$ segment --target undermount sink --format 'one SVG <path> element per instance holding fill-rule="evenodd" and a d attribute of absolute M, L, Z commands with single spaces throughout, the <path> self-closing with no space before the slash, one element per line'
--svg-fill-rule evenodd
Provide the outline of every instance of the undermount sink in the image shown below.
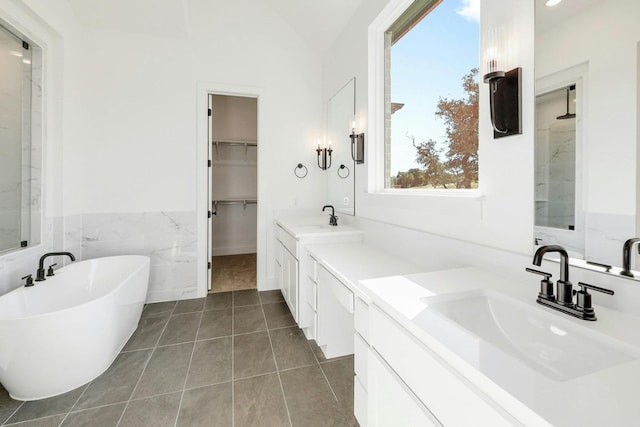
<path fill-rule="evenodd" d="M 479 290 L 421 299 L 428 307 L 413 319 L 426 331 L 452 349 L 468 362 L 480 368 L 485 364 L 485 370 L 492 371 L 500 368 L 499 364 L 522 364 L 554 381 L 566 381 L 637 359 L 638 355 L 634 348 L 574 324 L 556 315 L 496 292 Z"/>

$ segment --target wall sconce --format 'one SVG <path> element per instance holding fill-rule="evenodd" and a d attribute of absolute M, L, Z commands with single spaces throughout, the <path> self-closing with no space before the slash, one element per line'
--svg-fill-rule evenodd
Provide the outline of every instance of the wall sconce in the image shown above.
<path fill-rule="evenodd" d="M 317 161 L 319 169 L 325 170 L 331 167 L 331 159 L 332 151 L 331 144 L 329 141 L 328 147 L 321 147 L 319 143 L 316 150 L 317 154 Z"/>
<path fill-rule="evenodd" d="M 356 124 L 355 119 L 352 123 L 352 128 L 350 136 L 351 142 L 351 152 L 352 158 L 356 164 L 364 164 L 364 133 L 356 134 L 355 126 Z"/>
<path fill-rule="evenodd" d="M 494 139 L 522 133 L 521 104 L 521 67 L 513 68 L 518 62 L 518 38 L 512 25 L 504 25 L 491 28 L 484 34 L 483 41 L 486 70 L 482 80 L 489 85 L 490 115 L 494 135 Z"/>
<path fill-rule="evenodd" d="M 490 60 L 490 67 L 491 71 L 483 76 L 483 81 L 489 84 L 490 108 L 491 123 L 494 131 L 494 139 L 522 133 L 521 104 L 521 68 L 519 67 L 506 72 L 495 70 L 495 60 Z"/>

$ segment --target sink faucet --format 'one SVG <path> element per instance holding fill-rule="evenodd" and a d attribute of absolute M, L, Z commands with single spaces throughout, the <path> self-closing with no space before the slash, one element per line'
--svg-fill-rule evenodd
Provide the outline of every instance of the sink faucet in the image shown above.
<path fill-rule="evenodd" d="M 331 226 L 335 226 L 339 225 L 337 223 L 338 218 L 335 214 L 335 211 L 333 206 L 331 205 L 325 205 L 322 210 L 323 212 L 328 208 L 332 209 L 331 210 L 331 213 L 329 221 L 329 225 Z"/>
<path fill-rule="evenodd" d="M 564 248 L 558 245 L 547 245 L 539 248 L 536 252 L 533 259 L 533 264 L 537 266 L 541 265 L 544 255 L 549 252 L 558 252 L 560 255 L 560 278 L 557 282 L 557 298 L 561 304 L 572 304 L 572 284 L 569 280 L 569 258 L 568 254 Z"/>
<path fill-rule="evenodd" d="M 44 262 L 46 258 L 53 256 L 67 256 L 72 260 L 70 261 L 75 261 L 75 257 L 72 253 L 68 252 L 50 252 L 52 253 L 47 253 L 42 256 L 39 261 L 39 266 L 36 277 L 35 281 L 42 281 L 46 280 L 45 277 L 45 273 Z"/>
<path fill-rule="evenodd" d="M 631 254 L 634 244 L 640 242 L 640 238 L 632 238 L 625 241 L 623 248 L 623 268 L 620 274 L 629 277 L 635 277 L 631 271 Z M 640 254 L 640 245 L 638 245 L 638 251 Z"/>
<path fill-rule="evenodd" d="M 613 295 L 614 291 L 585 283 L 579 282 L 580 291 L 573 291 L 573 286 L 569 279 L 569 257 L 567 251 L 559 245 L 547 245 L 539 248 L 534 255 L 533 264 L 537 266 L 541 265 L 544 255 L 549 252 L 558 252 L 560 255 L 560 279 L 556 282 L 557 298 L 553 293 L 553 286 L 550 280 L 551 274 L 526 267 L 526 271 L 544 276 L 540 284 L 540 292 L 537 299 L 538 303 L 578 318 L 593 321 L 597 320 L 591 301 L 591 294 L 587 292 L 589 289 L 601 292 L 606 294 Z M 574 294 L 578 296 L 575 304 L 573 301 Z"/>

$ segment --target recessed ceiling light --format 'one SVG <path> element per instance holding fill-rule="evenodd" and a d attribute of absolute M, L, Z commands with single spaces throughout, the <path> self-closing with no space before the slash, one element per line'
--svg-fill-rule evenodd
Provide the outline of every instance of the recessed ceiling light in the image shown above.
<path fill-rule="evenodd" d="M 554 6 L 560 3 L 563 0 L 547 0 L 545 4 L 545 5 L 549 7 Z"/>

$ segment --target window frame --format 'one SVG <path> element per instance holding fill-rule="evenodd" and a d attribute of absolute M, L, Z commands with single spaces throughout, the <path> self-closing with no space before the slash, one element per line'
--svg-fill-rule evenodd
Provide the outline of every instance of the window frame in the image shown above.
<path fill-rule="evenodd" d="M 482 198 L 481 184 L 475 189 L 406 189 L 386 188 L 385 183 L 385 167 L 386 157 L 385 153 L 386 141 L 385 135 L 386 129 L 385 122 L 386 118 L 385 111 L 386 107 L 385 98 L 386 63 L 387 57 L 385 38 L 387 31 L 409 7 L 413 4 L 415 0 L 392 0 L 369 26 L 368 31 L 368 106 L 369 116 L 368 127 L 369 153 L 368 157 L 369 165 L 367 177 L 367 192 L 375 194 L 387 194 L 420 197 L 443 197 Z M 481 152 L 479 143 L 478 154 L 478 169 L 480 169 L 481 162 Z"/>

